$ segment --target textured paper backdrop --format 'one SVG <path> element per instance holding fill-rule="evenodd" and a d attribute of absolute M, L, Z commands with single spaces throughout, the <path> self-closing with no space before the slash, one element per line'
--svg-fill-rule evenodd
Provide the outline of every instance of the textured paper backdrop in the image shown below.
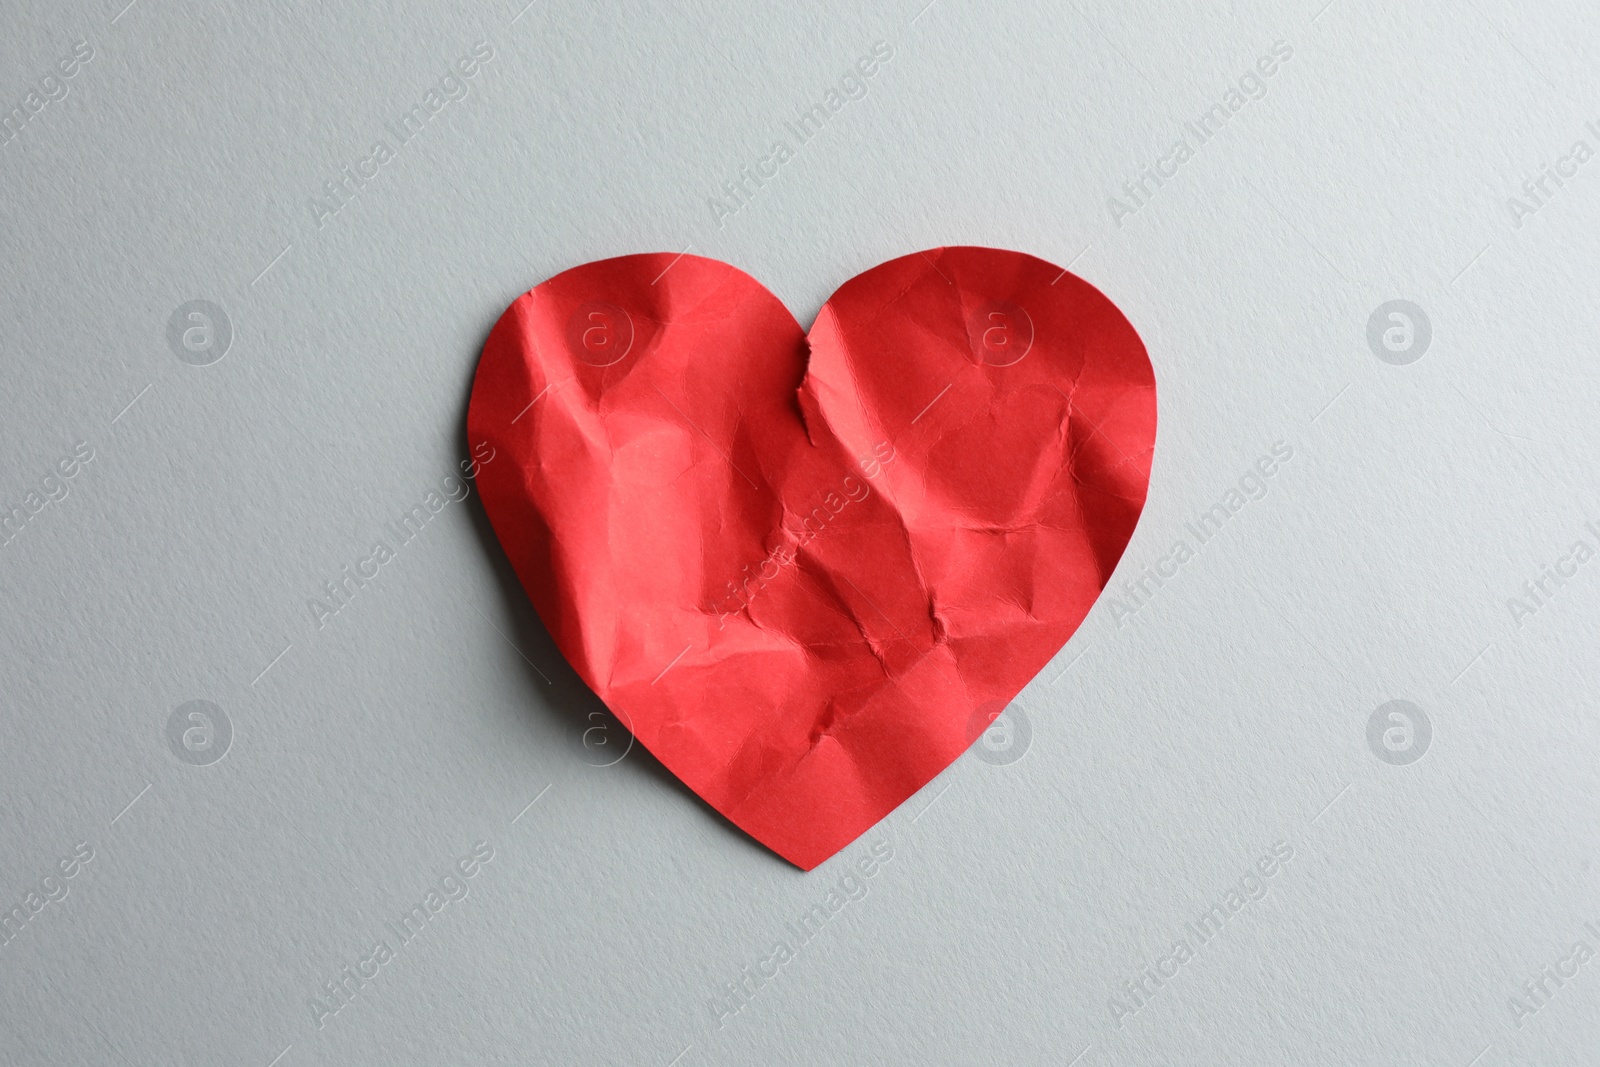
<path fill-rule="evenodd" d="M 4 255 L 0 590 L 0 908 L 0 1063 L 569 1063 L 1582 1064 L 1600 1040 L 1600 920 L 1594 831 L 1600 742 L 1590 689 L 1600 597 L 1593 234 L 1600 228 L 1600 13 L 1583 4 L 1151 3 L 826 5 L 750 15 L 737 5 L 393 4 L 372 9 L 119 0 L 12 6 L 0 18 L 0 251 Z M 979 746 L 866 838 L 808 876 L 736 833 L 636 748 L 552 650 L 461 477 L 467 388 L 486 330 L 513 296 L 575 263 L 632 252 L 693 250 L 759 277 L 807 324 L 839 281 L 896 255 L 949 242 L 1012 247 L 1071 267 L 1116 300 L 1147 342 L 1161 389 L 1161 425 L 1148 506 L 1106 600 Z"/>

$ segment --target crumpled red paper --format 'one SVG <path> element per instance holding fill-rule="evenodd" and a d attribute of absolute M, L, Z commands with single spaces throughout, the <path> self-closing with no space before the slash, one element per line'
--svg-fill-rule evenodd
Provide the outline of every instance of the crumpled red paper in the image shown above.
<path fill-rule="evenodd" d="M 689 255 L 638 254 L 579 266 L 518 297 L 492 330 L 477 371 L 467 422 L 471 443 L 490 442 L 498 458 L 477 481 L 494 530 L 555 642 L 578 673 L 661 762 L 726 817 L 795 865 L 809 870 L 855 839 L 959 757 L 983 726 L 1062 648 L 1096 600 L 1130 538 L 1145 498 L 1157 420 L 1153 372 L 1138 334 L 1104 294 L 1059 267 L 1017 252 L 961 246 L 911 254 L 850 279 L 826 302 L 809 334 L 762 284 L 728 264 Z"/>

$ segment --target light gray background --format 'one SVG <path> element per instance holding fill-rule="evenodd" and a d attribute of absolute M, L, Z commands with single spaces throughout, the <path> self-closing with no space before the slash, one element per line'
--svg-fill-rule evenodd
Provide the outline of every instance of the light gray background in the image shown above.
<path fill-rule="evenodd" d="M 0 501 L 16 505 L 78 440 L 96 456 L 0 553 L 1 906 L 15 906 L 82 841 L 95 855 L 0 951 L 0 1062 L 124 1064 L 591 1063 L 1594 1064 L 1600 1041 L 1600 958 L 1520 1019 L 1509 1000 L 1600 928 L 1593 700 L 1600 562 L 1590 562 L 1530 616 L 1507 604 L 1600 519 L 1595 489 L 1600 162 L 1589 162 L 1520 224 L 1506 202 L 1600 118 L 1596 8 L 1581 3 L 1181 2 L 825 4 L 755 13 L 731 3 L 344 5 L 73 0 L 8 6 L 0 19 L 0 102 L 9 110 L 81 38 L 96 54 L 1 152 Z M 1074 269 L 1113 297 L 1143 334 L 1157 371 L 1161 422 L 1149 500 L 1115 586 L 1155 562 L 1279 440 L 1294 458 L 1130 619 L 1103 603 L 1017 704 L 1032 737 L 1014 762 L 966 756 L 830 865 L 805 876 L 732 830 L 638 749 L 603 767 L 627 743 L 553 649 L 496 547 L 475 494 L 446 511 L 320 630 L 305 603 L 464 458 L 464 407 L 482 339 L 509 300 L 555 272 L 607 255 L 692 248 L 758 276 L 807 323 L 837 284 L 888 257 L 956 242 L 1022 249 Z M 320 1029 L 307 1004 L 480 839 L 496 850 L 469 890 Z M 856 100 L 720 229 L 707 202 L 881 38 L 896 51 Z M 720 1021 L 710 1004 L 878 838 L 893 838 L 894 858 L 740 1012 Z M 318 226 L 307 203 L 480 40 L 495 58 L 335 216 Z M 1149 202 L 1117 226 L 1106 203 L 1281 39 L 1294 56 Z M 1278 841 L 1295 857 L 1135 1014 L 1111 1004 Z M 234 334 L 225 359 L 195 368 L 168 347 L 168 316 L 195 298 L 223 308 Z M 1420 305 L 1434 334 L 1420 361 L 1392 366 L 1368 347 L 1368 316 L 1393 298 Z M 233 725 L 226 757 L 203 767 L 176 758 L 166 722 L 188 700 L 214 701 Z M 1368 717 L 1388 699 L 1414 701 L 1433 727 L 1422 759 L 1396 766 L 1368 748 Z"/>

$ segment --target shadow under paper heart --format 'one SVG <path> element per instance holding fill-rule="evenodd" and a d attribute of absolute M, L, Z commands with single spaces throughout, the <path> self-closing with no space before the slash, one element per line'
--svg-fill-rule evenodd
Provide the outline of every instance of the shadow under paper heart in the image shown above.
<path fill-rule="evenodd" d="M 532 605 L 500 543 L 476 491 L 469 498 L 467 510 L 474 531 L 495 574 L 502 604 L 477 606 L 496 625 L 507 629 L 523 661 L 530 715 L 550 715 L 573 740 L 563 757 L 599 768 L 616 769 L 625 774 L 644 774 L 662 786 L 669 795 L 689 800 L 727 838 L 778 867 L 793 870 L 792 866 L 749 836 L 694 792 L 635 740 L 604 702 L 577 676 L 558 649 Z M 471 395 L 471 381 L 464 388 L 457 424 L 456 440 L 467 442 L 467 413 Z M 623 756 L 601 749 L 599 744 L 615 745 Z M 585 751 L 595 753 L 594 761 L 583 758 Z"/>

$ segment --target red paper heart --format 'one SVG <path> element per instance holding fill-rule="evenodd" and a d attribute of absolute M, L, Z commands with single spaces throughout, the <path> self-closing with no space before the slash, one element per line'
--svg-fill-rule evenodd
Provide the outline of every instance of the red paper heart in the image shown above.
<path fill-rule="evenodd" d="M 1021 253 L 963 246 L 918 253 L 887 262 L 845 283 L 823 307 L 809 335 L 761 283 L 725 263 L 689 255 L 638 254 L 579 266 L 543 283 L 511 304 L 486 342 L 469 405 L 468 436 L 507 457 L 483 468 L 477 484 L 497 535 L 551 635 L 576 671 L 663 764 L 734 823 L 801 868 L 811 869 L 861 834 L 960 756 L 983 724 L 1041 670 L 1071 636 L 1100 593 L 1130 538 L 1145 498 L 1156 425 L 1153 371 L 1135 329 L 1102 293 L 1056 266 Z"/>

